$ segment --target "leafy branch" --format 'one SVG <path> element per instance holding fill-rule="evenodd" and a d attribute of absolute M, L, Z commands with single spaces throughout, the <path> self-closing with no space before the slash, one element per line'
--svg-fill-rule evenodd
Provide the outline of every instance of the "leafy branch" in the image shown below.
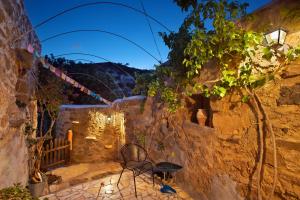
<path fill-rule="evenodd" d="M 272 190 L 268 199 L 272 199 L 276 185 L 277 175 L 276 141 L 271 122 L 257 93 L 257 90 L 276 78 L 289 63 L 299 57 L 300 51 L 300 47 L 290 48 L 287 53 L 281 52 L 271 46 L 265 46 L 264 41 L 263 34 L 242 29 L 239 25 L 239 20 L 246 14 L 245 9 L 247 6 L 236 1 L 214 0 L 203 1 L 187 0 L 174 0 L 184 10 L 190 12 L 183 24 L 177 33 L 165 34 L 161 34 L 166 44 L 170 48 L 169 61 L 163 65 L 157 67 L 155 73 L 155 77 L 148 86 L 148 96 L 155 96 L 168 105 L 170 111 L 175 111 L 179 108 L 182 97 L 196 93 L 200 93 L 207 97 L 214 96 L 222 98 L 232 92 L 242 90 L 247 91 L 241 97 L 242 102 L 251 104 L 255 110 L 258 123 L 258 131 L 260 147 L 259 152 L 257 187 L 258 187 L 258 199 L 262 199 L 261 192 L 261 186 L 262 178 L 261 171 L 263 163 L 264 145 L 264 134 L 263 123 L 272 137 L 274 161 L 274 178 Z M 207 79 L 204 69 L 211 70 L 216 68 L 213 79 Z"/>

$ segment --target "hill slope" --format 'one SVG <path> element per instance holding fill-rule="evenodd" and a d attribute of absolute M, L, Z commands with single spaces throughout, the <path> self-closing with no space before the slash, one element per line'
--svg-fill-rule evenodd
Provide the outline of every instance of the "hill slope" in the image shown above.
<path fill-rule="evenodd" d="M 51 58 L 47 57 L 48 61 L 56 67 L 60 68 L 62 70 L 71 77 L 89 89 L 99 94 L 103 97 L 111 101 L 116 99 L 133 95 L 132 91 L 135 86 L 135 78 L 137 74 L 151 73 L 151 70 L 143 70 L 131 67 L 118 63 L 105 62 L 101 63 L 76 63 L 71 60 L 67 60 L 64 58 L 58 58 L 54 59 L 52 56 Z M 99 104 L 99 101 L 98 101 L 67 84 L 66 83 L 65 93 L 70 101 L 75 104 Z"/>

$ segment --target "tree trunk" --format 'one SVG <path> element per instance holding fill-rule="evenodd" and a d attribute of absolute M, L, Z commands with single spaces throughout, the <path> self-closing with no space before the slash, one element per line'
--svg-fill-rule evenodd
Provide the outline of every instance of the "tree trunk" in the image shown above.
<path fill-rule="evenodd" d="M 260 98 L 255 92 L 254 94 L 255 98 L 259 105 L 262 113 L 264 116 L 264 121 L 266 125 L 267 128 L 271 134 L 273 149 L 274 170 L 273 183 L 271 192 L 268 198 L 268 199 L 272 199 L 274 194 L 277 181 L 277 173 L 278 175 L 277 166 L 277 156 L 276 141 L 276 137 L 272 127 L 271 121 L 269 119 L 267 112 L 266 112 L 264 107 L 262 103 L 261 102 Z"/>
<path fill-rule="evenodd" d="M 259 140 L 260 145 L 259 152 L 259 157 L 258 166 L 257 179 L 258 195 L 258 199 L 260 200 L 262 199 L 261 192 L 261 184 L 263 179 L 262 174 L 263 159 L 264 149 L 263 147 L 265 138 L 264 137 L 263 133 L 264 133 L 262 125 L 261 121 L 262 122 L 263 121 L 271 135 L 273 147 L 274 170 L 273 183 L 271 192 L 267 199 L 272 199 L 274 194 L 277 181 L 277 158 L 276 141 L 276 137 L 273 130 L 272 125 L 270 121 L 267 113 L 262 103 L 260 97 L 253 91 L 249 91 L 246 87 L 246 91 L 252 96 L 253 102 L 252 106 L 253 105 L 256 111 L 258 124 Z"/>

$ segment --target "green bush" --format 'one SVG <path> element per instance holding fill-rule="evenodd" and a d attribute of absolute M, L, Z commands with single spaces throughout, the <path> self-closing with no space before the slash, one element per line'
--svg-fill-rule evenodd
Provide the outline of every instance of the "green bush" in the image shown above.
<path fill-rule="evenodd" d="M 19 184 L 15 184 L 14 186 L 6 188 L 0 190 L 0 199 L 3 200 L 37 200 L 37 198 L 33 198 L 28 190 L 29 189 L 27 189 L 23 187 Z"/>

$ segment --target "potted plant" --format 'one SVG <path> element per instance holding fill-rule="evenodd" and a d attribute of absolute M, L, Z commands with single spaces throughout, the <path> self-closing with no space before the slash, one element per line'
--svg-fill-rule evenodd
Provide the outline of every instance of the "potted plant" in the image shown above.
<path fill-rule="evenodd" d="M 36 88 L 35 95 L 37 102 L 38 107 L 38 111 L 40 115 L 38 135 L 40 137 L 36 137 L 34 133 L 35 131 L 29 123 L 24 130 L 27 135 L 27 141 L 29 152 L 29 189 L 31 193 L 35 198 L 41 196 L 47 183 L 47 176 L 41 172 L 41 164 L 43 153 L 43 146 L 45 141 L 52 138 L 52 130 L 58 115 L 60 105 L 65 102 L 67 97 L 64 95 L 63 88 L 63 81 L 59 79 L 55 76 L 50 74 L 46 68 L 39 67 L 38 79 L 38 83 Z M 50 125 L 44 123 L 46 122 L 50 122 Z M 44 128 L 47 127 L 47 130 Z"/>
<path fill-rule="evenodd" d="M 46 175 L 41 172 L 40 168 L 43 151 L 42 152 L 44 141 L 46 140 L 47 136 L 48 135 L 42 136 L 44 137 L 36 138 L 34 135 L 35 130 L 32 126 L 31 123 L 26 123 L 25 128 L 26 141 L 27 143 L 29 155 L 29 180 L 28 184 L 29 190 L 34 197 L 40 197 L 43 192 L 46 185 L 46 181 L 47 181 Z"/>
<path fill-rule="evenodd" d="M 45 139 L 43 138 L 39 138 L 36 143 L 37 144 L 33 145 L 32 150 L 33 151 L 31 155 L 32 156 L 30 160 L 31 162 L 32 168 L 30 169 L 29 180 L 28 186 L 31 193 L 34 197 L 38 197 L 42 195 L 43 192 L 47 182 L 47 176 L 41 172 L 40 168 L 41 164 L 43 143 L 44 143 Z"/>

